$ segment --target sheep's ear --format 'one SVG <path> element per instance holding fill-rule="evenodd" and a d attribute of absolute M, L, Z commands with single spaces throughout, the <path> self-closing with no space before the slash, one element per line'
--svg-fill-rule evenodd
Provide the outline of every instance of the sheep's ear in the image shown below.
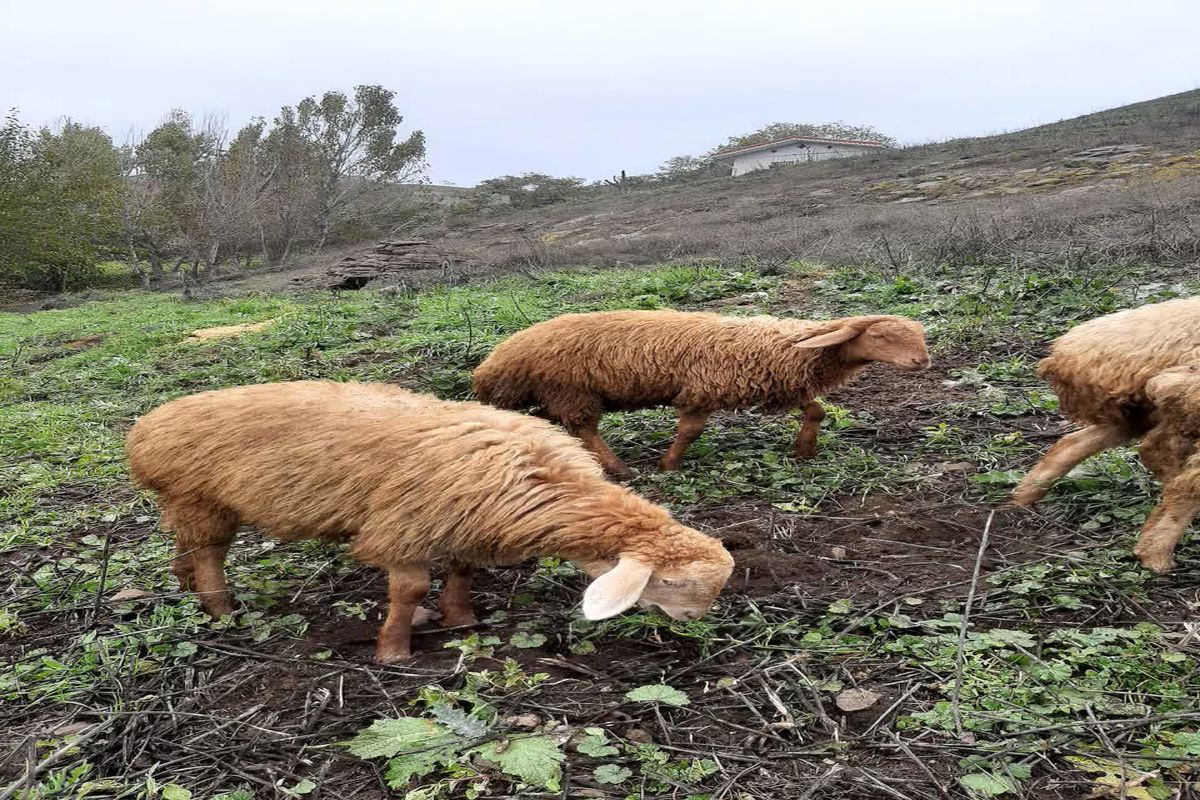
<path fill-rule="evenodd" d="M 640 597 L 653 572 L 652 568 L 641 562 L 631 558 L 621 557 L 615 567 L 594 580 L 585 591 L 583 599 L 583 613 L 587 620 L 598 620 L 608 618 L 620 613 L 634 605 Z"/>
<path fill-rule="evenodd" d="M 828 332 L 796 341 L 793 346 L 800 348 L 821 348 L 846 342 L 858 336 L 862 331 L 849 325 Z"/>

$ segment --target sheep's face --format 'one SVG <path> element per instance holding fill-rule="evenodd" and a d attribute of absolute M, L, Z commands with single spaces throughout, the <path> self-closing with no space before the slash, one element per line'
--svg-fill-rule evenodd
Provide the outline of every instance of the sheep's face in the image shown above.
<path fill-rule="evenodd" d="M 732 572 L 734 559 L 716 542 L 717 549 L 709 557 L 657 569 L 632 557 L 623 557 L 615 561 L 581 561 L 580 566 L 594 579 L 584 596 L 584 615 L 590 619 L 601 619 L 620 613 L 636 603 L 644 607 L 657 606 L 675 620 L 695 620 L 704 616 L 717 598 Z"/>
<path fill-rule="evenodd" d="M 907 371 L 918 371 L 926 369 L 931 362 L 925 339 L 923 326 L 917 321 L 902 318 L 880 320 L 868 326 L 846 344 L 842 353 L 851 360 L 880 362 Z"/>
<path fill-rule="evenodd" d="M 1157 405 L 1174 414 L 1190 416 L 1200 415 L 1200 365 L 1187 365 L 1164 370 L 1153 377 L 1146 384 L 1145 390 L 1148 398 Z"/>

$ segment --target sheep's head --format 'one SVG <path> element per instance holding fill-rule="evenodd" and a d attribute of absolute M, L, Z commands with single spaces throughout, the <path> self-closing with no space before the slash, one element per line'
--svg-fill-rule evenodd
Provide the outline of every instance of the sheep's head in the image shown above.
<path fill-rule="evenodd" d="M 616 560 L 582 561 L 579 565 L 594 579 L 585 592 L 583 602 L 583 611 L 586 618 L 594 620 L 607 618 L 625 611 L 636 603 L 645 606 L 657 606 L 675 620 L 697 620 L 707 613 L 731 575 L 734 563 L 732 558 L 720 542 L 692 531 L 709 542 L 695 558 L 656 565 L 642 556 L 623 554 Z"/>
<path fill-rule="evenodd" d="M 908 371 L 918 371 L 929 367 L 930 358 L 925 339 L 923 326 L 915 320 L 898 316 L 875 316 L 871 317 L 854 317 L 834 321 L 805 333 L 805 337 L 795 341 L 795 347 L 806 349 L 840 346 L 840 354 L 850 362 L 880 362 Z"/>
<path fill-rule="evenodd" d="M 1167 369 L 1157 374 L 1146 383 L 1145 390 L 1147 397 L 1156 405 L 1173 415 L 1192 417 L 1200 416 L 1200 363 Z"/>

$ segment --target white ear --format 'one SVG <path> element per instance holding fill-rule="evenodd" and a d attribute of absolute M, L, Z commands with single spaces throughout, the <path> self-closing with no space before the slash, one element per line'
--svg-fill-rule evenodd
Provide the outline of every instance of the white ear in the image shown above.
<path fill-rule="evenodd" d="M 843 343 L 858 336 L 861 331 L 851 326 L 844 326 L 833 331 L 808 338 L 795 342 L 794 346 L 800 348 L 820 348 Z"/>
<path fill-rule="evenodd" d="M 620 613 L 634 605 L 640 597 L 653 572 L 652 568 L 641 562 L 631 558 L 621 557 L 614 568 L 594 580 L 585 591 L 583 599 L 583 613 L 587 620 L 598 620 L 608 618 Z"/>

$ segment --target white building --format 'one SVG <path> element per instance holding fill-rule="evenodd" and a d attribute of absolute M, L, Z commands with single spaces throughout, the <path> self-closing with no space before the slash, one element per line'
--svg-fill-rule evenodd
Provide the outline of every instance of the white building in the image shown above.
<path fill-rule="evenodd" d="M 793 137 L 714 154 L 712 160 L 730 165 L 734 176 L 770 167 L 775 164 L 817 161 L 855 156 L 887 147 L 879 142 L 860 140 L 848 140 L 807 137 Z"/>

